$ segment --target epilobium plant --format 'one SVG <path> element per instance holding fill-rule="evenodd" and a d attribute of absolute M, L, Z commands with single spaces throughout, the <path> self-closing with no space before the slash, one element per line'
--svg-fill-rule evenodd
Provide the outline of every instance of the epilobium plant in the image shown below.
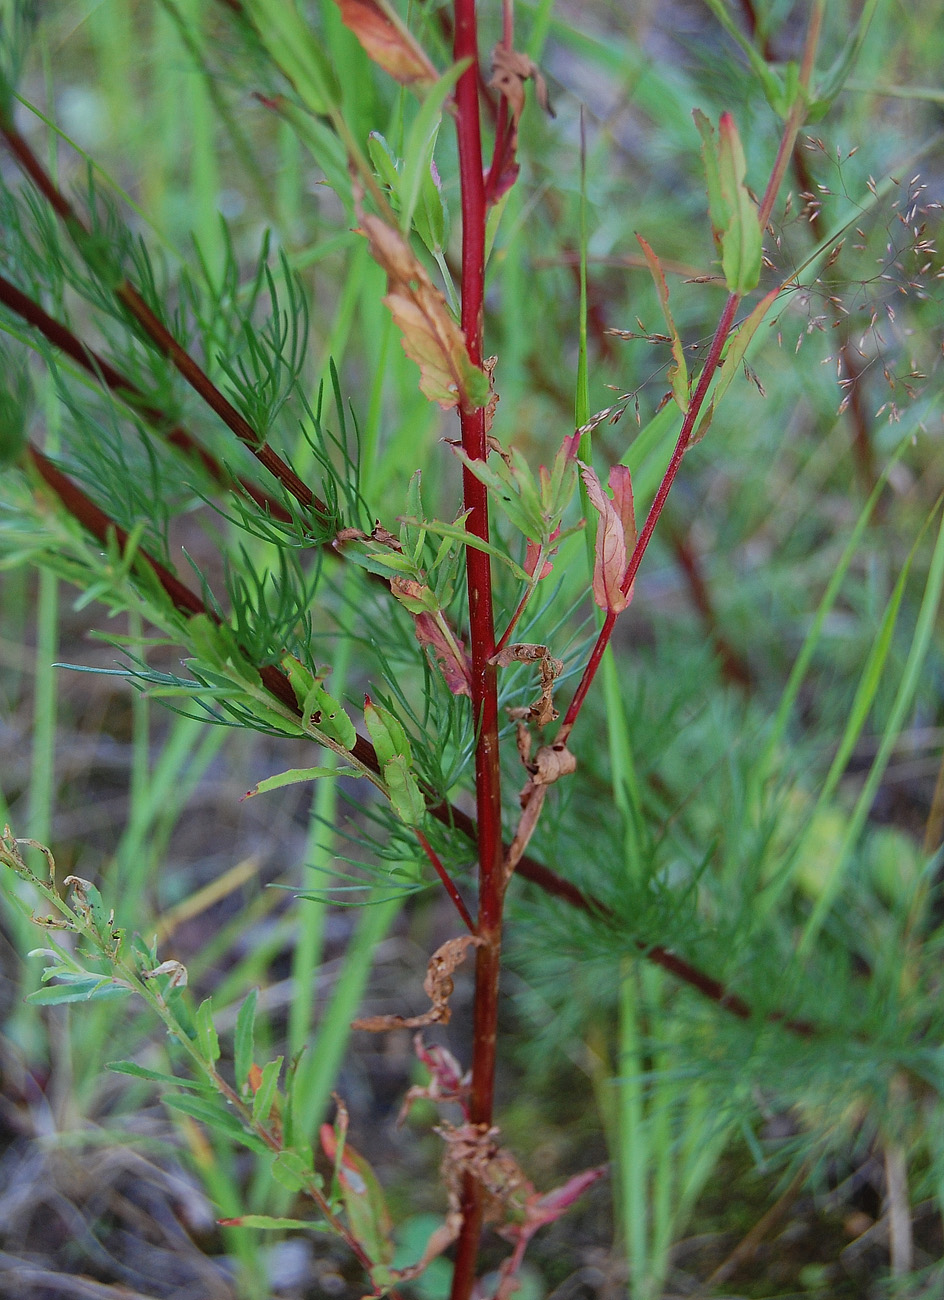
<path fill-rule="evenodd" d="M 119 888 L 36 866 L 8 830 L 0 857 L 52 912 L 37 916 L 50 959 L 35 1005 L 140 997 L 170 1034 L 168 1068 L 126 1059 L 111 1068 L 162 1087 L 168 1106 L 259 1154 L 274 1182 L 263 1212 L 225 1213 L 229 1228 L 330 1231 L 358 1262 L 371 1295 L 396 1294 L 447 1253 L 452 1300 L 512 1295 L 533 1237 L 568 1211 L 605 1173 L 597 1163 L 540 1190 L 502 1138 L 496 1100 L 505 917 L 528 881 L 519 963 L 564 1033 L 582 1033 L 612 1156 L 619 1233 L 635 1298 L 662 1294 L 673 1238 L 729 1143 L 759 1115 L 792 1111 L 797 1141 L 785 1157 L 810 1178 L 854 1129 L 885 1159 L 893 1270 L 912 1269 L 908 1174 L 940 1201 L 942 1072 L 931 874 L 915 852 L 887 875 L 866 823 L 896 743 L 919 706 L 941 588 L 944 542 L 933 506 L 868 593 L 878 630 L 851 668 L 840 722 L 820 700 L 835 749 L 817 790 L 792 758 L 798 702 L 853 578 L 864 541 L 902 481 L 903 451 L 876 475 L 877 440 L 858 409 L 855 448 L 864 497 L 810 577 L 817 597 L 785 683 L 735 705 L 755 671 L 721 629 L 691 536 L 670 520 L 669 536 L 707 630 L 708 650 L 660 648 L 646 669 L 614 651 L 679 473 L 709 447 L 727 408 L 749 402 L 760 339 L 787 328 L 786 301 L 822 298 L 837 325 L 848 310 L 827 279 L 845 240 L 880 210 L 884 192 L 871 179 L 855 216 L 814 206 L 805 126 L 826 118 L 855 66 L 877 6 L 872 2 L 837 43 L 821 0 L 810 3 L 803 30 L 778 32 L 772 16 L 707 5 L 739 56 L 736 105 L 684 115 L 685 149 L 700 152 L 705 213 L 701 287 L 681 292 L 658 222 L 620 216 L 623 256 L 650 278 L 644 306 L 606 333 L 591 298 L 586 123 L 562 120 L 554 149 L 579 159 L 579 186 L 555 195 L 553 162 L 527 201 L 577 231 L 558 261 L 576 271 L 571 379 L 542 360 L 563 323 L 534 315 L 516 241 L 532 216 L 519 199 L 525 138 L 548 140 L 549 93 L 537 57 L 550 12 L 541 6 L 522 42 L 510 0 L 492 15 L 468 0 L 404 16 L 387 0 L 227 0 L 211 11 L 216 36 L 248 93 L 237 119 L 205 61 L 203 32 L 166 4 L 267 207 L 267 178 L 245 133 L 277 120 L 287 157 L 306 150 L 329 192 L 311 247 L 283 210 L 251 269 L 228 229 L 204 221 L 192 266 L 162 258 L 90 159 L 71 185 L 58 181 L 18 78 L 28 65 L 26 8 L 13 6 L 4 33 L 0 133 L 5 144 L 0 291 L 4 329 L 46 361 L 50 397 L 33 407 L 33 374 L 10 352 L 3 394 L 3 563 L 41 566 L 132 621 L 120 644 L 130 685 L 193 719 L 261 732 L 294 756 L 248 793 L 318 782 L 311 843 L 334 844 L 339 785 L 350 794 L 358 870 L 348 880 L 381 919 L 362 931 L 362 968 L 402 896 L 437 889 L 449 900 L 456 932 L 429 953 L 425 1012 L 345 1015 L 353 1035 L 410 1031 L 427 1081 L 405 1097 L 441 1108 L 443 1215 L 424 1246 L 402 1261 L 378 1175 L 349 1139 L 344 1098 L 324 1117 L 347 1029 L 338 1024 L 311 1049 L 311 943 L 299 941 L 298 1004 L 283 1054 L 261 1052 L 255 990 L 225 1029 L 214 996 L 192 1003 L 186 966 L 145 935 L 141 867 Z M 657 393 L 623 380 L 617 399 L 593 414 L 591 356 L 612 353 L 614 335 L 660 348 Z M 910 242 L 892 259 L 919 305 L 937 266 L 916 179 L 902 221 Z M 301 271 L 330 254 L 326 229 L 350 261 L 333 328 Z M 450 1021 L 456 971 L 474 965 L 474 1001 L 461 1049 L 423 1036 Z M 870 717 L 878 736 L 863 784 L 850 804 L 838 790 Z M 760 644 L 769 560 L 742 607 Z M 747 441 L 739 453 L 774 490 L 769 447 Z M 836 356 L 846 385 L 863 374 L 848 330 Z M 900 380 L 920 420 L 923 376 L 917 360 Z M 748 107 L 766 149 L 745 150 L 738 118 Z M 800 202 L 813 239 L 801 253 L 788 210 Z M 482 1278 L 486 1228 L 507 1245 Z M 697 296 L 723 292 L 709 330 Z M 303 890 L 300 917 L 332 892 Z M 345 343 L 361 313 L 364 355 Z M 568 967 L 600 975 L 593 996 Z M 520 335 L 543 330 L 526 365 Z M 729 514 L 748 520 L 749 494 Z"/>

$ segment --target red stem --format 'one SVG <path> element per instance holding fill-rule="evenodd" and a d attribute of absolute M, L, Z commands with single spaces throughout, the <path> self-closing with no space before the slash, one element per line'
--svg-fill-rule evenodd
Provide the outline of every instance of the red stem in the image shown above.
<path fill-rule="evenodd" d="M 470 1122 L 490 1126 L 493 1112 L 502 909 L 504 884 L 496 670 L 489 662 L 495 652 L 494 620 L 489 556 L 476 548 L 466 548 L 472 666 L 472 707 L 478 726 L 475 760 L 476 798 L 478 821 L 479 908 L 476 932 L 484 942 L 477 950 L 476 962 Z M 471 360 L 481 366 L 483 351 L 484 275 L 486 207 L 478 91 L 479 70 L 475 0 L 455 0 L 454 59 L 471 61 L 456 88 L 457 127 L 462 214 L 461 322 Z M 461 1203 L 463 1222 L 458 1243 L 451 1300 L 468 1300 L 474 1284 L 482 1217 L 482 1187 L 468 1175 L 463 1184 Z M 486 542 L 489 536 L 488 504 L 486 487 L 464 467 L 463 488 L 468 530 Z M 469 459 L 486 460 L 487 450 L 484 409 L 460 410 L 462 445 Z"/>
<path fill-rule="evenodd" d="M 475 926 L 471 916 L 455 884 L 422 830 L 418 827 L 413 827 L 416 837 L 445 888 L 449 896 L 470 932 L 475 933 Z"/>

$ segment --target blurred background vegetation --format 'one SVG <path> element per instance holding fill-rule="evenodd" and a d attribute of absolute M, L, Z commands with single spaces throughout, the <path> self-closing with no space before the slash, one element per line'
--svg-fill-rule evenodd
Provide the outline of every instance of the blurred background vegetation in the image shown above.
<path fill-rule="evenodd" d="M 632 813 L 613 814 L 613 726 L 600 689 L 578 745 L 584 786 L 550 810 L 533 844 L 542 859 L 604 900 L 620 924 L 585 922 L 519 888 L 510 907 L 500 1104 L 502 1131 L 540 1187 L 595 1160 L 614 1159 L 614 1177 L 535 1242 L 525 1280 L 527 1296 L 937 1297 L 944 1293 L 940 848 L 943 816 L 939 503 L 942 485 L 942 262 L 938 244 L 944 195 L 943 30 L 936 2 L 879 3 L 849 83 L 829 113 L 803 135 L 767 241 L 766 288 L 795 275 L 704 442 L 688 456 L 618 637 L 620 695 L 635 778 Z M 111 619 L 51 571 L 35 572 L 11 545 L 0 579 L 0 823 L 53 846 L 61 870 L 95 878 L 128 927 L 157 937 L 230 1021 L 247 989 L 259 986 L 269 1050 L 295 1054 L 310 1040 L 310 1120 L 341 1091 L 415 1255 L 441 1205 L 429 1112 L 393 1126 L 415 1066 L 404 1033 L 349 1045 L 345 1028 L 359 1007 L 395 1011 L 418 996 L 429 951 L 450 934 L 453 917 L 436 891 L 391 896 L 359 911 L 294 895 L 326 888 L 373 830 L 344 787 L 297 787 L 240 803 L 260 777 L 310 761 L 308 744 L 204 725 L 155 706 L 119 672 L 73 673 L 58 664 L 114 670 L 118 654 L 91 633 L 140 634 L 133 618 Z M 541 464 L 572 430 L 579 340 L 579 255 L 586 223 L 591 409 L 623 414 L 595 434 L 602 463 L 632 456 L 638 502 L 650 500 L 675 433 L 659 304 L 633 232 L 647 237 L 668 270 L 675 318 L 695 363 L 723 307 L 692 108 L 733 112 L 748 155 L 748 182 L 763 187 L 779 126 L 711 6 L 698 3 L 540 3 L 516 6 L 520 43 L 545 71 L 556 117 L 529 108 L 522 122 L 522 176 L 505 201 L 490 268 L 485 345 L 499 357 L 497 434 Z M 458 507 L 452 420 L 424 400 L 382 301 L 383 278 L 356 232 L 342 159 L 324 139 L 314 157 L 253 92 L 270 93 L 212 0 L 55 0 L 40 7 L 18 123 L 69 193 L 85 189 L 87 163 L 175 286 L 184 266 L 216 283 L 221 323 L 255 269 L 265 237 L 302 278 L 311 318 L 305 382 L 359 438 L 364 494 L 395 519 L 418 463 L 427 501 L 441 518 Z M 5 880 L 0 939 L 0 1294 L 50 1296 L 290 1297 L 361 1294 L 340 1247 L 216 1228 L 216 1218 L 274 1204 L 255 1159 L 164 1108 L 152 1090 L 103 1071 L 117 1056 L 159 1062 L 165 1049 L 146 1015 L 95 1007 L 37 1009 L 22 1000 L 38 981 L 37 939 Z M 361 139 L 381 121 L 395 143 L 406 111 L 326 2 L 317 21 L 342 76 L 346 116 Z M 334 569 L 324 599 L 336 622 L 323 636 L 340 690 L 361 694 L 383 607 Z M 743 1024 L 638 957 L 653 942 L 676 949 L 758 1007 L 825 1026 L 812 1041 L 755 1018 Z M 796 56 L 806 7 L 774 1 L 728 5 L 731 20 L 778 61 Z M 32 430 L 52 455 L 82 427 L 75 409 L 31 361 Z M 173 519 L 173 541 L 215 577 L 217 535 L 198 499 Z M 458 230 L 455 143 L 446 120 L 435 155 L 454 220 L 442 262 L 455 266 Z M 436 3 L 411 5 L 411 23 L 444 67 L 449 15 Z M 838 53 L 860 10 L 853 2 L 828 5 L 822 66 Z M 573 662 L 590 625 L 581 605 L 560 618 L 554 650 Z M 451 1041 L 460 1057 L 470 987 L 458 978 Z M 31 343 L 21 319 L 0 314 L 16 366 Z M 439 1261 L 417 1293 L 441 1296 L 449 1268 Z M 484 51 L 500 31 L 500 10 L 483 9 Z M 175 410 L 198 423 L 197 399 L 175 391 Z M 91 343 L 100 326 L 65 292 Z M 586 141 L 586 211 L 581 218 L 581 119 Z M 832 576 L 846 564 L 834 604 L 820 605 Z M 581 575 L 558 591 L 564 609 L 579 596 Z M 788 683 L 804 643 L 812 655 L 801 678 Z"/>

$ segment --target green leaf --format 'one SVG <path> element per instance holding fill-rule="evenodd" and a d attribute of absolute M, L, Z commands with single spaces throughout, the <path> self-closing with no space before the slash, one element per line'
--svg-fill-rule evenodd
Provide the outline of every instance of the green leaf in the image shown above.
<path fill-rule="evenodd" d="M 369 156 L 379 180 L 390 189 L 395 206 L 398 201 L 400 179 L 399 174 L 399 161 L 384 136 L 375 130 L 368 135 L 367 147 Z"/>
<path fill-rule="evenodd" d="M 422 188 L 424 176 L 429 174 L 445 101 L 451 94 L 459 78 L 470 62 L 466 59 L 450 67 L 427 92 L 422 105 L 411 127 L 406 143 L 400 186 L 401 212 L 401 230 L 405 233 L 409 232 Z"/>
<path fill-rule="evenodd" d="M 282 658 L 281 665 L 288 675 L 303 717 L 308 723 L 346 749 L 351 750 L 356 742 L 356 729 L 343 708 L 321 685 L 321 679 L 312 674 L 309 669 L 293 656 L 285 654 Z"/>
<path fill-rule="evenodd" d="M 170 1094 L 160 1097 L 164 1105 L 204 1124 L 209 1128 L 231 1138 L 235 1139 L 254 1150 L 262 1152 L 270 1150 L 265 1143 L 241 1123 L 235 1116 L 223 1108 L 222 1104 L 211 1099 L 198 1096 L 181 1096 Z"/>
<path fill-rule="evenodd" d="M 425 818 L 426 806 L 416 780 L 409 768 L 405 757 L 397 756 L 383 766 L 383 776 L 394 811 L 406 825 L 417 826 Z"/>
<path fill-rule="evenodd" d="M 198 1042 L 206 1060 L 214 1063 L 219 1059 L 220 1053 L 219 1041 L 212 1016 L 212 998 L 206 998 L 198 1007 L 195 1018 Z"/>
<path fill-rule="evenodd" d="M 246 997 L 240 1007 L 236 1021 L 234 1039 L 234 1064 L 237 1087 L 241 1089 L 246 1086 L 250 1070 L 254 1060 L 254 1028 L 258 994 L 258 989 L 253 988 Z"/>
<path fill-rule="evenodd" d="M 215 1091 L 212 1086 L 204 1081 L 193 1080 L 180 1077 L 143 1067 L 132 1061 L 117 1061 L 106 1063 L 105 1068 L 109 1071 L 145 1080 L 167 1086 L 175 1086 L 215 1095 Z"/>
<path fill-rule="evenodd" d="M 300 1191 L 310 1184 L 320 1187 L 322 1183 L 320 1176 L 315 1173 L 310 1152 L 307 1161 L 295 1150 L 281 1150 L 272 1164 L 272 1174 L 275 1181 L 288 1190 L 294 1192 Z"/>
<path fill-rule="evenodd" d="M 277 1094 L 277 1085 L 284 1058 L 280 1055 L 262 1068 L 260 1084 L 252 1100 L 252 1111 L 254 1122 L 267 1125 L 274 1100 Z"/>
<path fill-rule="evenodd" d="M 744 294 L 755 288 L 759 280 L 762 260 L 762 232 L 758 219 L 757 208 L 745 184 L 746 162 L 736 126 L 730 113 L 721 113 L 718 138 L 710 120 L 697 108 L 692 115 L 703 141 L 702 152 L 705 166 L 710 218 L 715 238 L 721 249 L 722 267 L 729 292 Z"/>
<path fill-rule="evenodd" d="M 369 696 L 365 696 L 365 705 L 364 712 L 366 725 L 377 754 L 378 761 L 384 768 L 394 757 L 403 757 L 409 766 L 412 762 L 412 750 L 404 727 L 390 711 L 374 703 Z"/>
<path fill-rule="evenodd" d="M 309 110 L 317 115 L 325 115 L 340 107 L 340 92 L 334 72 L 324 53 L 320 36 L 302 17 L 293 4 L 287 4 L 282 0 L 244 0 L 244 8 L 254 22 L 261 40 L 272 59 L 282 69 Z"/>
<path fill-rule="evenodd" d="M 719 121 L 719 170 L 722 195 L 731 215 L 721 236 L 722 254 L 722 266 L 729 291 L 743 295 L 756 288 L 759 281 L 762 261 L 762 233 L 758 218 L 757 206 L 748 191 L 745 183 L 746 163 L 737 128 L 730 113 L 724 112 Z"/>
<path fill-rule="evenodd" d="M 108 977 L 91 976 L 64 983 L 46 986 L 28 995 L 25 1000 L 33 1005 L 50 1006 L 70 1003 L 99 1001 L 128 996 L 132 990 L 113 981 Z"/>
<path fill-rule="evenodd" d="M 246 799 L 290 785 L 312 781 L 324 777 L 336 777 L 340 776 L 355 777 L 363 777 L 363 772 L 352 767 L 342 766 L 333 768 L 317 766 L 309 768 L 290 769 L 274 775 L 261 781 L 242 797 Z"/>
<path fill-rule="evenodd" d="M 266 1230 L 289 1230 L 298 1229 L 319 1232 L 333 1232 L 334 1230 L 327 1224 L 316 1221 L 302 1220 L 290 1218 L 274 1217 L 258 1214 L 246 1214 L 238 1217 L 218 1220 L 219 1224 L 224 1227 L 247 1228 Z"/>

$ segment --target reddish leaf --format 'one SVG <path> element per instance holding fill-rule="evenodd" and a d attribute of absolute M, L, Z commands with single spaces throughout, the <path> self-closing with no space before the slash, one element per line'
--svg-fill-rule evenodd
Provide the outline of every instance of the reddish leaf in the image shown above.
<path fill-rule="evenodd" d="M 605 493 L 597 475 L 591 467 L 582 464 L 581 475 L 585 484 L 590 502 L 599 515 L 595 548 L 595 561 L 592 587 L 595 601 L 601 607 L 613 613 L 620 613 L 628 604 L 630 599 L 621 592 L 621 584 L 627 568 L 627 541 L 623 515 L 627 508 L 627 492 L 625 475 L 621 474 L 616 479 L 620 495 L 619 511 L 612 498 Z M 631 513 L 631 495 L 628 499 Z"/>
<path fill-rule="evenodd" d="M 437 71 L 423 50 L 389 6 L 377 0 L 337 0 L 341 13 L 342 22 L 353 32 L 369 57 L 402 84 L 433 84 L 438 78 Z"/>
<path fill-rule="evenodd" d="M 361 214 L 361 229 L 369 241 L 371 255 L 386 273 L 388 292 L 384 299 L 401 333 L 401 342 L 405 352 L 421 368 L 420 386 L 425 395 L 446 410 L 460 404 L 465 410 L 485 406 L 489 400 L 489 381 L 485 373 L 473 364 L 469 356 L 463 332 L 452 316 L 441 292 L 437 289 L 401 233 L 372 214 Z"/>
<path fill-rule="evenodd" d="M 449 689 L 454 695 L 472 695 L 472 674 L 471 663 L 466 655 L 461 641 L 454 637 L 448 637 L 436 616 L 425 612 L 414 616 L 415 633 L 419 644 L 430 648 L 443 674 Z"/>

